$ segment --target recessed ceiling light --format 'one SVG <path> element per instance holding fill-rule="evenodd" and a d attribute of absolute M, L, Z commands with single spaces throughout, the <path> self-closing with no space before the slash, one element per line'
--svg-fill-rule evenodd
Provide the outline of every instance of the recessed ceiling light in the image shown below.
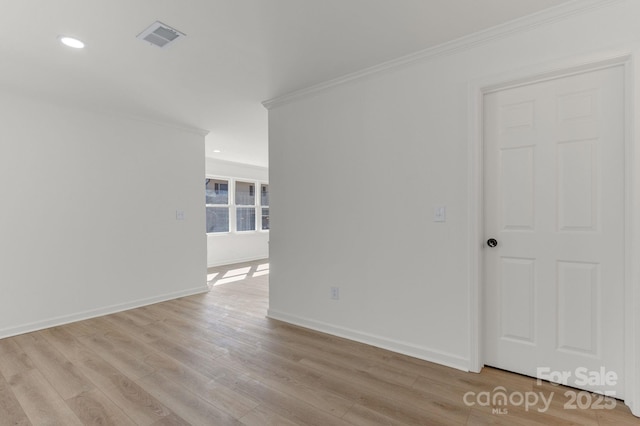
<path fill-rule="evenodd" d="M 222 151 L 218 149 L 214 149 L 213 152 L 215 153 L 219 153 Z"/>
<path fill-rule="evenodd" d="M 67 46 L 78 49 L 84 48 L 85 46 L 84 42 L 78 39 L 72 37 L 64 36 L 59 36 L 59 41 Z"/>

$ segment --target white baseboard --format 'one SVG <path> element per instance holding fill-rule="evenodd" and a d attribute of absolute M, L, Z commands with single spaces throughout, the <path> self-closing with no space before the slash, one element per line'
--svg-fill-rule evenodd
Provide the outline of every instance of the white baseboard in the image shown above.
<path fill-rule="evenodd" d="M 259 256 L 250 257 L 244 258 L 240 258 L 228 259 L 215 262 L 207 265 L 207 268 L 230 265 L 235 264 L 241 263 L 250 262 L 261 260 L 268 260 L 268 255 L 261 255 Z"/>
<path fill-rule="evenodd" d="M 267 315 L 270 318 L 329 334 L 377 347 L 385 349 L 427 361 L 465 371 L 469 371 L 469 360 L 456 355 L 424 347 L 398 341 L 379 336 L 329 324 L 311 319 L 300 317 L 275 310 L 269 309 Z"/>
<path fill-rule="evenodd" d="M 90 310 L 67 315 L 60 316 L 49 319 L 12 327 L 5 328 L 0 330 L 0 339 L 49 328 L 88 319 L 106 315 L 148 305 L 179 298 L 209 292 L 209 287 L 205 286 L 156 296 L 152 297 Z"/>

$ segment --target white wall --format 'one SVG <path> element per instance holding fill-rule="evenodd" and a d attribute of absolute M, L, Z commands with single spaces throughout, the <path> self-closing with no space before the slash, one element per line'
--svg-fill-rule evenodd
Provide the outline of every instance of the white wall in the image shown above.
<path fill-rule="evenodd" d="M 0 97 L 0 245 L 0 338 L 40 328 L 207 290 L 202 177 L 204 170 L 204 135 L 155 124 L 80 110 L 3 93 Z M 177 209 L 185 211 L 186 221 L 176 221 Z"/>
<path fill-rule="evenodd" d="M 640 1 L 622 1 L 469 47 L 403 65 L 322 90 L 269 103 L 271 208 L 270 281 L 270 316 L 464 369 L 470 368 L 470 303 L 469 225 L 470 217 L 468 172 L 469 86 L 479 79 L 532 69 L 542 64 L 584 61 L 638 49 L 640 37 Z M 434 207 L 447 205 L 447 223 L 433 223 Z M 329 300 L 330 286 L 340 286 L 340 301 Z"/>
<path fill-rule="evenodd" d="M 207 234 L 207 263 L 209 267 L 269 258 L 269 232 L 264 231 L 246 232 L 237 233 L 232 231 L 228 233 Z M 254 182 L 268 183 L 268 168 L 219 160 L 206 157 L 206 176 L 211 177 L 225 177 Z M 259 198 L 259 186 L 257 192 Z"/>

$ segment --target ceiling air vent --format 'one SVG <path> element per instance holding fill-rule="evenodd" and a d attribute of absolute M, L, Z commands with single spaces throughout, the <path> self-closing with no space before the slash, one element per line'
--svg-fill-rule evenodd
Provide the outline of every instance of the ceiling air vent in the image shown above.
<path fill-rule="evenodd" d="M 161 48 L 165 48 L 174 43 L 179 39 L 184 38 L 185 34 L 158 21 L 157 21 L 150 26 L 138 35 L 137 38 L 150 43 Z"/>

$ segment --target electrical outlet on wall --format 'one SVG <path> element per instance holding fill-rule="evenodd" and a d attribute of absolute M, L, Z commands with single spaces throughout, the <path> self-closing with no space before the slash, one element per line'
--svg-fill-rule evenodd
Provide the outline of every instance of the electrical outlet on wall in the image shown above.
<path fill-rule="evenodd" d="M 446 206 L 437 206 L 434 210 L 434 222 L 446 222 Z"/>
<path fill-rule="evenodd" d="M 331 287 L 330 290 L 330 298 L 334 300 L 339 300 L 339 287 Z"/>

